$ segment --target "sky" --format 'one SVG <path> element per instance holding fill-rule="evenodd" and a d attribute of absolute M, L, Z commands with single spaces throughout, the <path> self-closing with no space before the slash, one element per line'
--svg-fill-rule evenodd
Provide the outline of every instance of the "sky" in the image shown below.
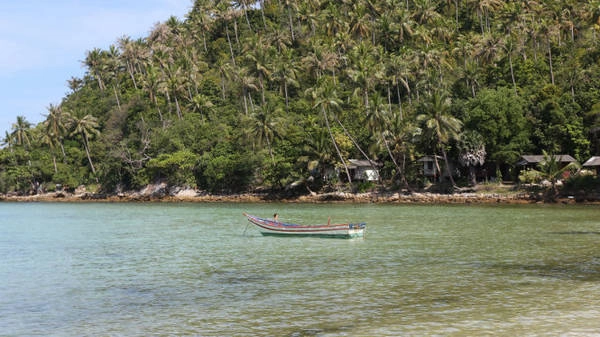
<path fill-rule="evenodd" d="M 0 139 L 4 139 L 5 131 L 10 132 L 12 124 L 16 121 L 17 116 L 23 116 L 34 125 L 43 121 L 49 104 L 58 105 L 69 90 L 67 81 L 73 77 L 82 78 L 86 70 L 82 64 L 87 52 L 95 48 L 106 49 L 112 44 L 116 44 L 119 37 L 128 36 L 134 39 L 147 36 L 157 22 L 165 22 L 171 15 L 183 20 L 193 5 L 193 0 L 0 0 Z"/>

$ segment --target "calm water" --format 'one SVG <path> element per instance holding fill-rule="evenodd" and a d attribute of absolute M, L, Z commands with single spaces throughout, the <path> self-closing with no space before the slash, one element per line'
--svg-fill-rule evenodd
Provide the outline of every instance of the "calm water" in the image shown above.
<path fill-rule="evenodd" d="M 246 204 L 24 204 L 0 203 L 0 336 L 422 336 L 600 336 L 600 208 L 569 206 L 445 206 Z M 347 240 L 331 239 L 262 237 L 242 216 L 243 211 L 268 217 L 276 211 L 284 221 L 318 223 L 331 216 L 333 221 L 365 221 L 369 224 L 366 239 Z"/>

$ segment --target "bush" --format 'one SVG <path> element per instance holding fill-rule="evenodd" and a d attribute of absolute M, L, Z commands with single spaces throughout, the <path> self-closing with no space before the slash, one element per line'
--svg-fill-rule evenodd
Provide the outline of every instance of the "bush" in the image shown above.
<path fill-rule="evenodd" d="M 587 193 L 600 191 L 600 178 L 593 175 L 584 173 L 585 174 L 580 174 L 571 176 L 570 178 L 566 180 L 563 187 L 563 191 L 569 193 L 583 192 Z"/>
<path fill-rule="evenodd" d="M 527 184 L 537 184 L 541 182 L 542 180 L 542 176 L 540 172 L 535 170 L 529 169 L 527 170 L 521 171 L 518 178 L 520 183 Z"/>

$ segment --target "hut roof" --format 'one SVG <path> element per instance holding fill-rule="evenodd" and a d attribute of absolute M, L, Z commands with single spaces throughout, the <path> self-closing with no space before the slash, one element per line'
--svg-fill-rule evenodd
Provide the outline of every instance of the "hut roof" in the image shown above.
<path fill-rule="evenodd" d="M 587 167 L 600 166 L 600 156 L 593 156 L 585 162 L 582 166 Z"/>
<path fill-rule="evenodd" d="M 517 163 L 518 166 L 522 166 L 534 164 L 537 164 L 543 161 L 544 161 L 544 155 L 523 155 L 519 161 Z M 577 161 L 571 156 L 562 154 L 564 155 L 554 155 L 554 156 L 558 162 L 563 163 L 568 163 Z"/>
<path fill-rule="evenodd" d="M 362 167 L 369 167 L 376 166 L 380 166 L 383 164 L 376 162 L 372 162 L 372 163 L 368 160 L 349 159 L 348 161 L 350 162 L 349 168 Z"/>
<path fill-rule="evenodd" d="M 438 155 L 426 155 L 417 160 L 419 162 L 433 162 L 435 160 L 434 157 L 437 157 L 438 160 L 443 160 L 443 157 Z"/>

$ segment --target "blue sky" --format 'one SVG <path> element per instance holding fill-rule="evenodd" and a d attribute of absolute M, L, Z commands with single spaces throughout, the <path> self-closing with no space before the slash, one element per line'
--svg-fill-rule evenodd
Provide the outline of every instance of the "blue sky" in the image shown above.
<path fill-rule="evenodd" d="M 21 115 L 34 125 L 44 120 L 49 104 L 57 105 L 69 90 L 66 82 L 72 77 L 83 77 L 84 71 L 81 61 L 85 58 L 86 52 L 95 48 L 107 49 L 111 44 L 116 44 L 117 39 L 125 35 L 135 38 L 146 37 L 156 23 L 166 21 L 171 15 L 183 19 L 192 6 L 194 0 L 1 0 L 0 5 L 0 138 L 4 139 L 5 131 L 9 131 L 17 116 Z"/>

